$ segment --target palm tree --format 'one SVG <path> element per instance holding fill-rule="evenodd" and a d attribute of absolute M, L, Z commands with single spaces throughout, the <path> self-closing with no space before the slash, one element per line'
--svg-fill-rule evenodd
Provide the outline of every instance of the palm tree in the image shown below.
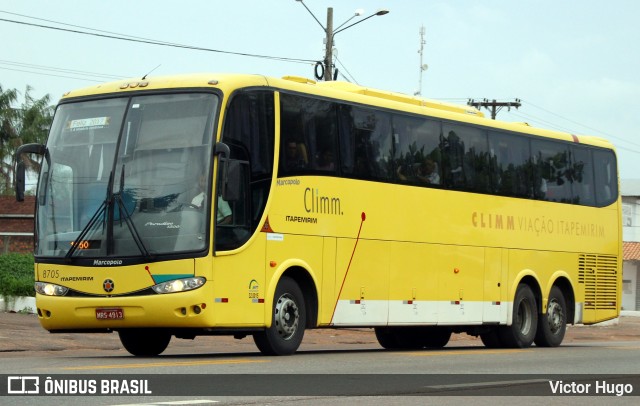
<path fill-rule="evenodd" d="M 17 120 L 17 110 L 13 107 L 17 100 L 17 91 L 14 89 L 3 90 L 0 85 L 0 194 L 6 194 L 11 188 L 13 153 L 15 149 L 15 141 L 17 137 L 17 133 L 15 129 L 15 125 Z"/>
<path fill-rule="evenodd" d="M 32 87 L 27 86 L 24 96 L 24 101 L 19 109 L 14 107 L 18 98 L 18 92 L 14 89 L 3 90 L 0 85 L 0 194 L 8 195 L 13 194 L 12 185 L 14 174 L 14 153 L 19 146 L 26 143 L 44 143 L 53 117 L 53 109 L 49 104 L 50 96 L 46 95 L 40 99 L 31 96 Z M 24 161 L 27 169 L 34 172 L 39 171 L 39 162 L 25 156 Z"/>

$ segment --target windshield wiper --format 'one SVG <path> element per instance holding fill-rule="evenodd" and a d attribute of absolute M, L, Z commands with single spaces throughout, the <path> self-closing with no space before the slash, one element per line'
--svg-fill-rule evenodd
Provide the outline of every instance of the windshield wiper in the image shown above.
<path fill-rule="evenodd" d="M 124 202 L 122 197 L 124 188 L 125 166 L 123 163 L 120 180 L 120 189 L 118 193 L 114 194 L 114 199 L 118 205 L 120 215 L 120 219 L 122 222 L 123 214 L 124 212 L 124 219 L 131 234 L 135 243 L 142 254 L 147 258 L 151 256 L 149 252 L 146 248 L 139 234 L 135 225 L 131 219 L 130 214 L 125 206 Z"/>
<path fill-rule="evenodd" d="M 99 218 L 105 214 L 107 209 L 110 204 L 111 198 L 111 191 L 113 183 L 113 171 L 111 171 L 109 179 L 107 193 L 105 199 L 98 208 L 89 221 L 81 231 L 77 238 L 71 243 L 71 246 L 67 253 L 66 252 L 65 258 L 71 258 L 77 249 L 81 242 L 91 230 L 98 221 Z"/>
<path fill-rule="evenodd" d="M 113 171 L 110 174 L 107 193 L 106 197 L 89 221 L 78 236 L 71 245 L 71 247 L 64 258 L 71 258 L 80 244 L 94 227 L 101 217 L 104 218 L 107 210 L 111 207 L 112 203 L 116 203 L 119 210 L 119 217 L 121 222 L 123 218 L 133 239 L 141 253 L 148 259 L 151 255 L 145 246 L 139 234 L 135 225 L 131 219 L 130 214 L 127 209 L 122 198 L 124 187 L 125 166 L 123 164 L 120 181 L 120 188 L 118 193 L 112 193 L 114 180 Z M 112 213 L 107 220 L 107 240 L 110 247 L 113 240 L 112 226 L 114 221 Z M 106 254 L 111 254 L 110 249 Z"/>

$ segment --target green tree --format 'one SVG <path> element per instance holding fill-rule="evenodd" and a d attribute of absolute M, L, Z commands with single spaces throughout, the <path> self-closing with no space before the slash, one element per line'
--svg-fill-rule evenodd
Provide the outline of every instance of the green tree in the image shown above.
<path fill-rule="evenodd" d="M 49 94 L 37 100 L 31 95 L 32 88 L 27 86 L 24 95 L 24 100 L 19 107 L 15 107 L 18 102 L 18 92 L 14 89 L 4 90 L 0 85 L 0 194 L 7 195 L 13 195 L 12 183 L 14 176 L 14 153 L 20 145 L 28 143 L 44 143 L 53 118 L 53 107 L 49 106 L 50 98 Z M 25 157 L 24 161 L 28 170 L 36 173 L 39 169 L 39 162 L 29 157 Z"/>

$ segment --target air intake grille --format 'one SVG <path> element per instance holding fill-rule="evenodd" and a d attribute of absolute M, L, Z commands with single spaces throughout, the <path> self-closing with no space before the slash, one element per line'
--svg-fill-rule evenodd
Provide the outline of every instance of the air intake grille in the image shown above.
<path fill-rule="evenodd" d="M 618 284 L 618 258 L 615 256 L 588 254 L 580 254 L 578 267 L 579 271 L 578 283 L 584 284 L 585 300 L 585 309 L 606 309 L 617 310 Z"/>

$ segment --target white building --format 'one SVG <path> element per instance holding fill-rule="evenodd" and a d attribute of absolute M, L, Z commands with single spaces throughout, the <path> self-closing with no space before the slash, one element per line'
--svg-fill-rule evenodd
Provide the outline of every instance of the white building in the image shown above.
<path fill-rule="evenodd" d="M 639 276 L 640 262 L 640 179 L 633 180 L 621 180 L 621 186 L 622 206 L 623 244 L 623 281 L 622 310 L 636 311 L 640 310 L 640 280 Z"/>

